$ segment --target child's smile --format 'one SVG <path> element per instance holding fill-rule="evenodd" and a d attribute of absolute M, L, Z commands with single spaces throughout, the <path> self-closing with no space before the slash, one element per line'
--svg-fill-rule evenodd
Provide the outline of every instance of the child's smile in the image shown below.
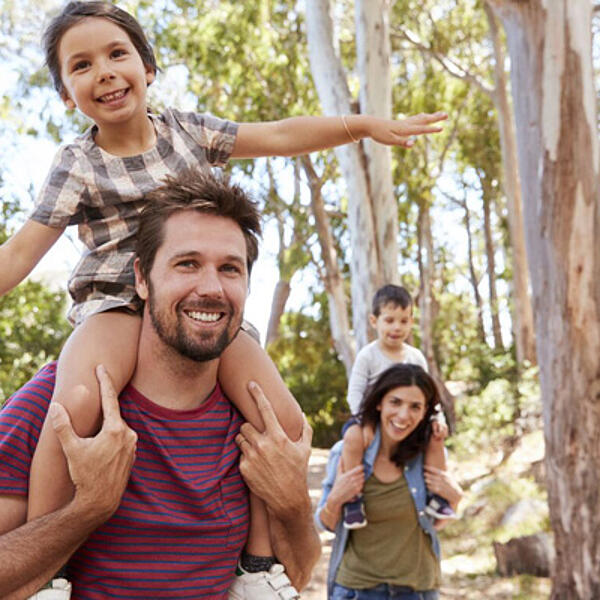
<path fill-rule="evenodd" d="M 130 127 L 138 131 L 144 129 L 146 118 L 146 86 L 154 80 L 153 70 L 142 62 L 141 57 L 125 31 L 107 19 L 89 16 L 67 30 L 60 41 L 59 54 L 62 80 L 65 88 L 63 99 L 69 108 L 76 107 L 95 122 L 103 139 L 110 138 L 116 125 L 121 136 Z"/>

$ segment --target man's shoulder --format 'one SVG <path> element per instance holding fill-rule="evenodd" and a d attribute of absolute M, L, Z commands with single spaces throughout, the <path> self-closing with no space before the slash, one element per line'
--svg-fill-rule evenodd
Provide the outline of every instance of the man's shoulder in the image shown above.
<path fill-rule="evenodd" d="M 18 390 L 12 394 L 6 402 L 5 407 L 14 402 L 25 399 L 30 399 L 41 404 L 48 404 L 52 396 L 55 384 L 57 363 L 54 361 L 45 365 L 25 384 Z"/>

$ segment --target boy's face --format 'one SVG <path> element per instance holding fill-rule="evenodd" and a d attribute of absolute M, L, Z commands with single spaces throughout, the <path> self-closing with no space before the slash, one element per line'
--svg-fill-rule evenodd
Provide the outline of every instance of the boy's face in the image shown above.
<path fill-rule="evenodd" d="M 385 348 L 392 351 L 396 351 L 401 349 L 404 342 L 410 334 L 413 323 L 412 306 L 404 308 L 391 302 L 381 307 L 379 316 L 370 315 L 370 324 L 375 328 L 379 342 Z"/>
<path fill-rule="evenodd" d="M 72 109 L 76 107 L 89 117 L 101 128 L 106 125 L 123 125 L 133 119 L 146 117 L 146 93 L 148 84 L 154 80 L 154 74 L 151 68 L 143 64 L 142 60 L 126 31 L 107 19 L 96 17 L 90 17 L 84 19 L 66 31 L 62 37 L 58 49 L 58 55 L 61 67 L 61 78 L 65 89 L 62 95 L 63 100 L 68 108 Z"/>

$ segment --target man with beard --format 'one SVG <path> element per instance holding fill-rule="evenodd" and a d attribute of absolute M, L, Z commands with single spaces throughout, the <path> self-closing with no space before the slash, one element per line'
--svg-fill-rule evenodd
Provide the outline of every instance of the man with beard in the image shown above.
<path fill-rule="evenodd" d="M 145 302 L 136 368 L 129 386 L 120 394 L 120 408 L 124 421 L 138 436 L 136 459 L 119 508 L 109 520 L 93 532 L 68 562 L 68 573 L 73 583 L 73 598 L 225 598 L 248 530 L 248 499 L 240 469 L 248 485 L 267 505 L 275 550 L 295 585 L 303 587 L 320 552 L 319 540 L 313 526 L 306 480 L 311 431 L 306 424 L 300 441 L 292 443 L 282 431 L 267 401 L 256 385 L 250 387 L 266 429 L 262 434 L 246 423 L 240 434 L 241 417 L 217 386 L 218 358 L 240 329 L 250 270 L 256 257 L 259 219 L 256 207 L 238 187 L 202 174 L 188 172 L 153 193 L 141 222 L 135 271 L 137 292 Z M 55 365 L 49 365 L 10 400 L 0 414 L 0 532 L 20 526 L 25 517 L 28 469 L 54 385 Z M 33 590 L 23 585 L 14 597 L 22 597 Z"/>

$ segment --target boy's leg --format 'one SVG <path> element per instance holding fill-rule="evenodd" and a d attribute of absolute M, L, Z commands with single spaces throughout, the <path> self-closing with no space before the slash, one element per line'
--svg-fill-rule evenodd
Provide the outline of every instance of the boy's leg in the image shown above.
<path fill-rule="evenodd" d="M 275 413 L 283 429 L 292 440 L 298 440 L 301 435 L 303 422 L 301 409 L 283 381 L 273 362 L 257 342 L 242 329 L 222 355 L 219 365 L 218 380 L 225 394 L 243 415 L 245 419 L 260 431 L 264 431 L 264 424 L 255 403 L 247 387 L 250 381 L 257 382 L 272 405 Z M 270 540 L 268 519 L 265 504 L 251 493 L 250 500 L 250 514 L 251 520 L 248 538 L 241 562 L 241 567 L 245 573 L 268 573 L 276 562 Z M 230 598 L 282 598 L 270 589 L 260 590 L 254 577 L 247 577 L 247 584 L 244 576 L 236 578 L 230 592 Z"/>
<path fill-rule="evenodd" d="M 139 317 L 124 312 L 110 311 L 91 316 L 74 330 L 64 347 L 59 358 L 55 385 L 52 401 L 60 402 L 67 408 L 75 430 L 79 436 L 88 436 L 96 432 L 101 424 L 100 393 L 94 370 L 98 364 L 103 364 L 111 377 L 117 391 L 121 391 L 130 379 L 135 366 L 141 321 Z M 51 424 L 46 418 L 31 465 L 28 504 L 28 520 L 55 510 L 69 501 L 73 494 L 73 489 L 62 449 Z"/>
<path fill-rule="evenodd" d="M 341 470 L 345 472 L 363 463 L 364 447 L 365 449 L 364 441 L 363 428 L 357 424 L 352 424 L 344 428 L 342 453 L 341 458 Z M 343 509 L 343 524 L 346 529 L 355 529 L 363 527 L 367 525 L 367 521 L 362 496 L 356 496 L 354 499 L 344 504 Z"/>
<path fill-rule="evenodd" d="M 426 465 L 432 466 L 445 471 L 447 467 L 445 454 L 444 443 L 443 439 L 437 439 L 432 436 L 426 447 L 424 461 Z M 457 518 L 455 513 L 446 499 L 436 494 L 428 494 L 428 502 L 425 511 L 431 516 L 437 519 L 452 519 Z"/>

